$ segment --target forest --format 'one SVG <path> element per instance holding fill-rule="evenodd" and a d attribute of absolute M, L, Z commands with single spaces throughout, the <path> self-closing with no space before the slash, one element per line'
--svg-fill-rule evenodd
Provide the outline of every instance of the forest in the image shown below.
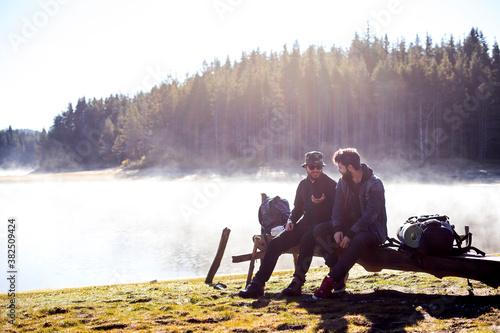
<path fill-rule="evenodd" d="M 264 53 L 257 49 L 233 62 L 229 58 L 222 62 L 216 59 L 209 64 L 204 62 L 201 69 L 181 82 L 170 77 L 147 92 L 138 92 L 135 96 L 113 95 L 103 99 L 81 97 L 74 106 L 70 103 L 65 111 L 55 117 L 50 129 L 39 134 L 37 157 L 40 168 L 47 170 L 62 170 L 116 166 L 193 168 L 250 167 L 295 164 L 301 161 L 305 152 L 314 149 L 330 154 L 341 147 L 356 147 L 364 156 L 383 159 L 403 159 L 417 165 L 462 159 L 483 162 L 500 162 L 500 50 L 496 41 L 490 50 L 481 31 L 473 27 L 463 40 L 457 40 L 452 36 L 435 43 L 428 34 L 423 41 L 418 35 L 411 43 L 401 38 L 391 42 L 387 36 L 380 38 L 371 35 L 369 29 L 362 35 L 356 34 L 349 48 L 310 46 L 303 51 L 296 42 L 291 49 L 284 45 L 281 52 Z"/>
<path fill-rule="evenodd" d="M 0 169 L 31 168 L 37 167 L 36 150 L 37 144 L 40 137 L 40 133 L 30 130 L 13 130 L 10 125 L 8 129 L 0 131 Z"/>

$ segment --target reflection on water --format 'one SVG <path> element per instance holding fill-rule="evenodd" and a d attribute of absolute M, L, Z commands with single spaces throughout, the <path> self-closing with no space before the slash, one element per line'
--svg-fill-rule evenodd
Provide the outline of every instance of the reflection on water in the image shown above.
<path fill-rule="evenodd" d="M 261 192 L 286 197 L 292 204 L 299 177 L 285 181 L 243 180 L 213 178 L 202 180 L 161 180 L 157 179 L 129 180 L 69 179 L 59 182 L 53 177 L 46 181 L 38 178 L 34 181 L 3 181 L 1 177 L 0 199 L 2 203 L 1 217 L 5 227 L 0 229 L 0 246 L 2 250 L 2 262 L 6 263 L 6 226 L 9 215 L 18 218 L 19 277 L 18 291 L 50 287 L 57 288 L 172 279 L 206 275 L 214 258 L 223 228 L 228 227 L 231 231 L 224 258 L 217 274 L 245 273 L 249 263 L 231 264 L 231 256 L 251 252 L 251 236 L 260 231 L 257 215 Z M 500 253 L 499 237 L 500 185 L 448 185 L 386 184 L 386 195 L 390 237 L 396 237 L 397 226 L 413 215 L 441 213 L 448 215 L 460 234 L 465 225 L 469 225 L 473 234 L 473 245 L 489 253 Z M 287 255 L 280 259 L 277 269 L 292 269 L 292 258 Z M 0 286 L 3 293 L 8 287 L 3 279 Z M 322 259 L 316 258 L 313 265 L 322 265 Z"/>

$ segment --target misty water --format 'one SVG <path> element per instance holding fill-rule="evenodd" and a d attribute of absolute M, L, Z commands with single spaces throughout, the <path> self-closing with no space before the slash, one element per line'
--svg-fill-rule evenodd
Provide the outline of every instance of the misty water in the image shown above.
<path fill-rule="evenodd" d="M 18 291 L 46 288 L 57 288 L 177 279 L 198 276 L 206 276 L 216 253 L 223 228 L 228 227 L 231 231 L 222 263 L 214 280 L 221 274 L 246 273 L 249 263 L 232 264 L 230 256 L 250 252 L 252 248 L 251 236 L 260 232 L 257 215 L 261 192 L 286 198 L 292 205 L 300 175 L 275 178 L 256 176 L 241 178 L 210 176 L 189 176 L 178 178 L 156 177 L 142 178 L 87 173 L 73 176 L 11 175 L 0 175 L 1 228 L 0 233 L 1 261 L 6 275 L 7 257 L 7 219 L 14 216 L 17 220 L 17 243 Z M 500 233 L 500 184 L 421 184 L 400 182 L 385 182 L 389 236 L 396 237 L 397 227 L 412 215 L 441 213 L 448 215 L 460 234 L 466 225 L 470 226 L 474 245 L 488 253 L 500 253 L 499 237 Z M 276 269 L 291 269 L 293 265 L 291 255 L 283 255 Z M 0 292 L 7 292 L 7 280 L 1 279 Z M 316 257 L 312 266 L 323 265 L 322 259 Z"/>

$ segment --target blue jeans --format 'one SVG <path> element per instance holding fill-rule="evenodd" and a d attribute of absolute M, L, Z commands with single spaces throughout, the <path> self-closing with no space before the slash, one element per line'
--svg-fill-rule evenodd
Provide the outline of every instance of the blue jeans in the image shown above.
<path fill-rule="evenodd" d="M 366 251 L 379 245 L 378 239 L 376 235 L 373 231 L 369 230 L 358 233 L 354 237 L 349 243 L 347 249 L 340 249 L 339 246 L 334 239 L 333 229 L 330 222 L 320 224 L 314 229 L 313 233 L 316 243 L 319 247 L 325 260 L 325 264 L 330 268 L 329 276 L 332 277 L 335 282 L 340 282 L 354 265 L 361 256 Z M 343 251 L 342 255 L 338 257 L 336 249 L 339 249 Z"/>

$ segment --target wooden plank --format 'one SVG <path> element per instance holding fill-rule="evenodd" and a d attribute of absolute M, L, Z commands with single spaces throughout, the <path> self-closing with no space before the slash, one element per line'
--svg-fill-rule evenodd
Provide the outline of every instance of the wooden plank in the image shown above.
<path fill-rule="evenodd" d="M 249 253 L 247 254 L 232 256 L 232 261 L 233 263 L 237 263 L 249 261 L 252 259 L 252 253 Z M 265 251 L 259 251 L 255 253 L 255 259 L 260 259 L 264 257 Z"/>
<path fill-rule="evenodd" d="M 252 252 L 248 254 L 238 255 L 232 256 L 232 263 L 238 263 L 248 261 L 250 261 L 252 256 Z M 287 254 L 298 255 L 299 251 L 299 246 L 296 246 L 287 251 L 283 252 L 283 254 Z M 259 259 L 263 258 L 266 252 L 267 251 L 257 251 L 255 254 L 255 259 Z M 322 257 L 321 252 L 320 254 L 319 248 L 316 248 L 315 251 L 314 256 L 321 257 Z"/>
<path fill-rule="evenodd" d="M 213 278 L 215 275 L 219 267 L 226 247 L 230 232 L 230 229 L 226 228 L 224 228 L 222 233 L 221 238 L 217 252 L 213 262 L 208 273 L 207 277 L 205 281 L 206 284 L 212 284 L 213 282 Z"/>

